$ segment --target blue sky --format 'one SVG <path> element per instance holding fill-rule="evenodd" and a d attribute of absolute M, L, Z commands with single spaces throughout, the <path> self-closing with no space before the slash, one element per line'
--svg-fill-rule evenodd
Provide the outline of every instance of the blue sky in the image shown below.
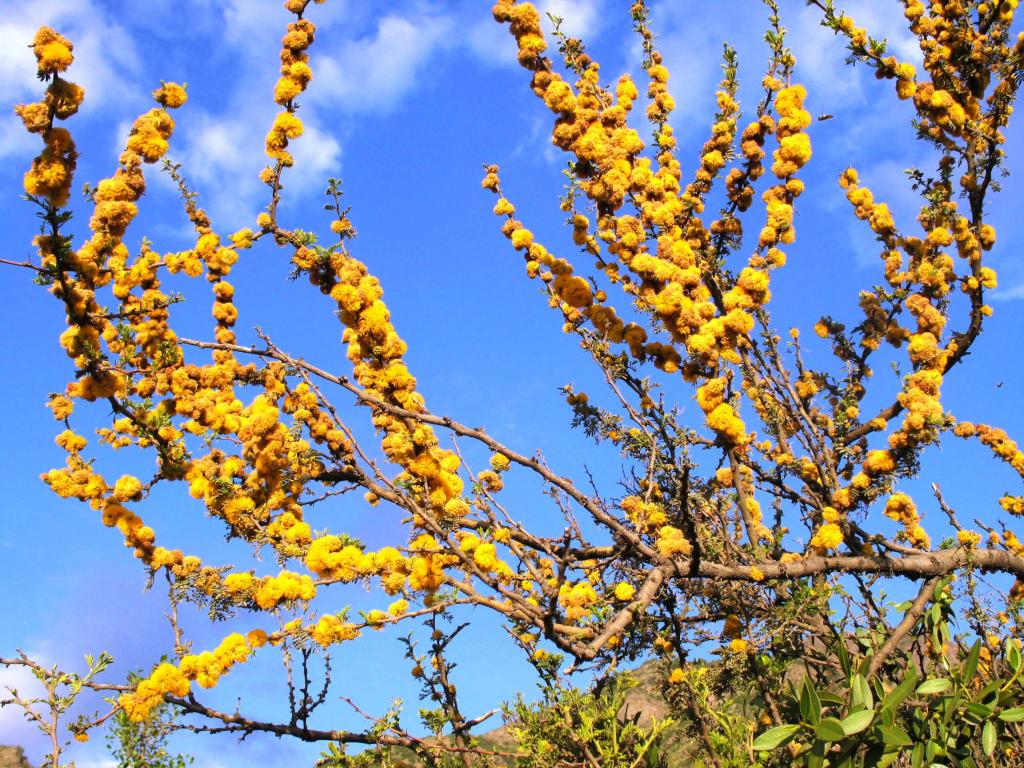
<path fill-rule="evenodd" d="M 549 144 L 550 116 L 529 90 L 507 32 L 492 21 L 488 2 L 329 2 L 309 14 L 320 30 L 311 54 L 315 80 L 301 103 L 307 134 L 294 144 L 297 166 L 286 177 L 285 225 L 327 232 L 320 196 L 327 176 L 341 176 L 359 235 L 353 250 L 380 278 L 399 333 L 410 343 L 409 363 L 431 408 L 487 430 L 527 454 L 541 448 L 553 467 L 573 477 L 591 468 L 604 495 L 617 495 L 618 457 L 566 429 L 571 418 L 557 387 L 569 383 L 597 393 L 595 373 L 528 279 L 490 211 L 494 199 L 479 187 L 482 163 L 499 162 L 505 189 L 525 222 L 556 252 L 573 253 L 557 204 L 565 161 Z M 148 94 L 162 79 L 189 82 L 189 103 L 175 115 L 178 127 L 170 147 L 222 234 L 250 225 L 263 204 L 262 141 L 276 108 L 271 99 L 279 38 L 289 17 L 276 0 L 38 0 L 32 4 L 0 0 L 0 202 L 4 258 L 25 259 L 35 227 L 31 206 L 20 201 L 21 175 L 37 150 L 37 137 L 25 135 L 10 108 L 40 93 L 28 44 L 38 24 L 52 24 L 75 42 L 76 63 L 68 76 L 86 88 L 86 103 L 70 125 L 82 152 L 76 186 L 110 175 L 132 119 L 151 106 Z M 19 647 L 51 662 L 76 665 L 85 653 L 114 652 L 119 673 L 147 666 L 171 645 L 161 590 L 143 593 L 144 572 L 90 510 L 52 496 L 37 475 L 63 462 L 45 396 L 64 387 L 72 368 L 57 344 L 62 318 L 57 303 L 24 272 L 10 268 L 0 281 L 0 354 L 9 364 L 1 381 L 6 452 L 0 518 L 0 655 Z M 910 109 L 863 67 L 844 67 L 844 53 L 801 0 L 781 4 L 812 112 L 836 116 L 811 128 L 815 156 L 806 170 L 790 263 L 772 282 L 777 327 L 800 326 L 816 356 L 811 328 L 820 314 L 852 318 L 859 289 L 882 280 L 872 234 L 851 213 L 834 179 L 849 163 L 905 225 L 917 211 L 903 168 L 931 164 L 928 150 L 911 142 Z M 752 0 L 706 3 L 652 2 L 653 20 L 679 107 L 674 122 L 688 170 L 709 130 L 723 41 L 739 49 L 743 105 L 751 104 L 765 58 L 761 5 Z M 1000 238 L 991 262 L 1001 274 L 994 317 L 971 362 L 946 382 L 947 403 L 960 417 L 1022 432 L 1020 362 L 1007 354 L 1021 338 L 1024 268 L 1018 260 L 1024 229 L 1012 211 L 1023 190 L 1013 175 L 990 210 Z M 289 283 L 287 257 L 270 247 L 247 253 L 233 275 L 243 341 L 258 323 L 281 347 L 340 372 L 348 370 L 331 304 L 304 283 Z M 335 658 L 335 691 L 378 713 L 398 694 L 414 714 L 418 701 L 393 630 L 344 647 Z M 471 716 L 530 686 L 529 676 L 493 618 L 478 613 L 461 643 L 460 686 Z M 629 32 L 628 3 L 612 0 L 562 0 L 545 6 L 565 17 L 568 32 L 585 36 L 608 81 L 639 66 L 639 49 Z M 997 494 L 1015 481 L 976 447 L 952 446 L 926 456 L 924 480 L 941 478 L 950 500 L 970 515 L 990 515 Z M 164 542 L 224 563 L 244 556 L 191 500 L 161 495 L 143 511 Z M 149 190 L 126 240 L 134 247 L 147 235 L 159 252 L 188 248 L 191 229 L 167 180 L 151 172 Z M 197 765 L 233 768 L 257 759 L 268 765 L 310 764 L 311 748 L 255 737 L 241 746 L 204 737 L 180 737 L 175 745 L 197 756 Z M 248 712 L 272 718 L 284 699 L 280 664 L 269 653 L 226 678 L 208 700 L 229 708 L 241 696 Z M 398 537 L 397 515 L 346 501 L 326 510 L 313 526 L 344 530 L 376 546 Z M 888 38 L 900 59 L 917 60 L 903 27 L 900 3 L 873 1 L 846 4 L 857 22 Z M 510 494 L 521 516 L 558 531 L 559 518 L 543 505 L 530 479 L 515 478 Z M 32 731 L 10 712 L 0 712 L 0 743 L 23 743 L 36 762 L 46 749 Z M 176 309 L 184 334 L 209 336 L 208 308 L 204 294 Z M 201 616 L 184 616 L 197 648 L 211 647 L 236 624 L 208 627 Z M 122 455 L 99 462 L 108 472 L 147 471 L 149 457 Z M 101 739 L 72 753 L 83 768 L 105 765 Z M 337 595 L 338 605 L 380 606 L 353 586 Z M 360 721 L 338 703 L 325 721 L 358 728 Z M 1010 168 L 1019 168 L 1021 129 L 1009 130 Z M 666 378 L 667 393 L 686 403 L 690 386 Z M 365 414 L 350 408 L 351 421 L 369 438 Z M 18 674 L 0 672 L 0 683 L 23 685 Z M 81 205 L 75 231 L 80 233 L 88 216 Z"/>

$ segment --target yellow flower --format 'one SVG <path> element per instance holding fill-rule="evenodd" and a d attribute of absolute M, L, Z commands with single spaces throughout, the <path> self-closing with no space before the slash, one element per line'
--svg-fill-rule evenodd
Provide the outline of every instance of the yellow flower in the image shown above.
<path fill-rule="evenodd" d="M 957 534 L 957 538 L 960 544 L 968 548 L 976 548 L 980 542 L 981 538 L 980 534 L 974 531 L 964 530 L 960 530 Z"/>
<path fill-rule="evenodd" d="M 842 529 L 835 523 L 825 523 L 816 532 L 810 543 L 811 546 L 821 553 L 823 553 L 828 550 L 836 549 L 843 541 L 843 536 Z"/>
<path fill-rule="evenodd" d="M 152 97 L 162 106 L 166 108 L 177 108 L 181 106 L 186 102 L 187 98 L 185 87 L 173 82 L 163 83 L 161 87 L 153 92 Z"/>
<path fill-rule="evenodd" d="M 32 46 L 37 62 L 39 72 L 49 74 L 66 71 L 73 61 L 73 45 L 69 40 L 51 28 L 43 26 L 37 31 Z"/>
<path fill-rule="evenodd" d="M 636 591 L 634 586 L 626 582 L 621 582 L 616 585 L 614 592 L 616 599 L 620 601 L 627 601 L 632 599 Z"/>
<path fill-rule="evenodd" d="M 747 640 L 740 638 L 736 638 L 731 641 L 728 647 L 731 653 L 736 654 L 740 654 L 747 651 L 749 644 Z"/>
<path fill-rule="evenodd" d="M 515 207 L 508 199 L 501 197 L 494 207 L 493 211 L 495 215 L 502 216 L 511 215 L 515 213 Z"/>

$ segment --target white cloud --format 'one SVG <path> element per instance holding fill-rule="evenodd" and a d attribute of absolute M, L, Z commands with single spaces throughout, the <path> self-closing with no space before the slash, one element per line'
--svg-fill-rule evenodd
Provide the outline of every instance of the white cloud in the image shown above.
<path fill-rule="evenodd" d="M 464 41 L 472 52 L 485 63 L 496 66 L 518 67 L 515 42 L 506 25 L 496 23 L 493 19 L 486 18 L 470 24 L 464 36 Z"/>
<path fill-rule="evenodd" d="M 511 153 L 512 158 L 525 157 L 541 157 L 550 165 L 564 164 L 567 157 L 563 152 L 553 144 L 551 139 L 552 115 L 543 112 L 539 112 L 530 119 L 530 129 L 517 144 Z"/>
<path fill-rule="evenodd" d="M 395 107 L 406 94 L 412 90 L 421 71 L 435 52 L 445 45 L 454 20 L 447 16 L 427 15 L 413 21 L 400 16 L 390 15 L 380 19 L 373 35 L 342 43 L 339 52 L 333 55 L 314 55 L 312 64 L 317 80 L 314 88 L 310 91 L 313 103 L 327 102 L 350 113 L 367 112 L 385 112 Z"/>
<path fill-rule="evenodd" d="M 74 45 L 75 61 L 68 73 L 69 78 L 81 85 L 86 91 L 86 105 L 100 104 L 112 98 L 123 100 L 127 94 L 134 94 L 131 88 L 132 74 L 138 70 L 139 58 L 134 43 L 121 25 L 88 0 L 38 0 L 33 3 L 10 5 L 4 10 L 5 19 L 0 24 L 0 101 L 7 102 L 33 97 L 42 90 L 35 74 L 35 59 L 29 46 L 40 25 L 52 26 L 69 38 Z"/>
<path fill-rule="evenodd" d="M 1024 299 L 1024 283 L 1004 289 L 1000 288 L 988 295 L 991 301 L 1010 301 Z"/>
<path fill-rule="evenodd" d="M 274 110 L 271 104 L 239 112 L 236 116 L 197 113 L 191 116 L 187 124 L 179 126 L 182 132 L 178 151 L 171 151 L 176 162 L 180 162 L 191 187 L 200 194 L 199 202 L 211 216 L 218 230 L 229 231 L 246 226 L 252 227 L 257 213 L 269 198 L 267 188 L 258 180 L 258 172 L 269 162 L 264 153 L 264 138 L 273 120 Z M 314 116 L 304 111 L 304 135 L 291 141 L 289 148 L 295 158 L 295 166 L 284 171 L 284 185 L 298 189 L 320 189 L 329 175 L 339 175 L 342 148 L 338 140 L 314 122 Z"/>
<path fill-rule="evenodd" d="M 488 65 L 518 67 L 515 42 L 506 24 L 497 23 L 487 14 L 481 19 L 474 6 L 473 21 L 467 21 L 462 37 L 463 42 L 475 56 Z M 563 18 L 562 31 L 569 35 L 581 39 L 588 44 L 602 27 L 604 0 L 549 0 L 538 4 L 545 29 L 550 33 L 553 28 L 546 14 L 550 14 Z M 557 51 L 553 40 L 549 38 L 550 55 L 557 58 Z"/>
<path fill-rule="evenodd" d="M 845 38 L 820 25 L 822 15 L 817 9 L 785 7 L 782 15 L 784 24 L 791 30 L 787 40 L 797 58 L 796 76 L 799 81 L 807 83 L 811 92 L 819 94 L 819 99 L 830 98 L 830 105 L 864 102 L 869 95 L 865 86 L 874 81 L 873 70 L 861 64 L 852 67 L 844 63 L 847 54 Z M 859 27 L 865 28 L 872 37 L 887 39 L 890 52 L 901 60 L 917 64 L 922 56 L 914 37 L 910 32 L 898 5 L 878 3 L 871 0 L 851 0 L 843 4 L 843 8 Z"/>
<path fill-rule="evenodd" d="M 74 46 L 75 61 L 66 76 L 84 88 L 86 96 L 78 119 L 97 113 L 97 109 L 115 100 L 130 103 L 144 98 L 143 91 L 133 84 L 140 63 L 134 43 L 122 26 L 109 18 L 89 0 L 39 0 L 35 3 L 12 5 L 4 9 L 4 19 L 0 24 L 0 158 L 11 156 L 27 157 L 38 144 L 38 138 L 26 134 L 19 119 L 11 114 L 14 104 L 38 100 L 46 87 L 37 79 L 35 58 L 29 46 L 38 28 L 43 25 L 52 26 L 69 38 Z"/>
<path fill-rule="evenodd" d="M 567 35 L 583 39 L 584 43 L 599 30 L 602 19 L 603 2 L 599 0 L 549 0 L 540 4 L 540 8 L 543 20 L 547 23 L 547 13 L 563 19 L 562 29 Z"/>
<path fill-rule="evenodd" d="M 38 137 L 26 132 L 20 119 L 14 114 L 0 115 L 0 159 L 10 156 L 18 157 L 24 162 L 43 147 Z"/>
<path fill-rule="evenodd" d="M 3 743 L 19 745 L 26 747 L 42 744 L 42 736 L 35 725 L 26 720 L 23 709 L 16 705 L 0 707 L 0 732 L 3 736 Z M 6 699 L 10 697 L 9 689 L 15 689 L 20 698 L 30 698 L 45 695 L 45 691 L 28 668 L 21 666 L 0 667 L 0 699 Z M 27 652 L 28 657 L 45 665 L 51 664 L 47 658 L 35 651 Z"/>

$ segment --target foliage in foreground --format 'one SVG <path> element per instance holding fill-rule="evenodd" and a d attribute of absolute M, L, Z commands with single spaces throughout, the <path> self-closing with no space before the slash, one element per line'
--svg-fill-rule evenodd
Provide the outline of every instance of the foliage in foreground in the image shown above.
<path fill-rule="evenodd" d="M 280 220 L 279 204 L 303 125 L 296 108 L 312 77 L 307 51 L 316 39 L 308 0 L 291 0 L 274 100 L 281 108 L 266 138 L 268 206 L 251 228 L 221 237 L 179 167 L 166 158 L 185 88 L 166 82 L 153 94 L 158 106 L 136 120 L 115 174 L 86 189 L 90 237 L 78 245 L 68 233 L 76 148 L 70 132 L 55 123 L 73 116 L 85 94 L 63 75 L 73 63 L 72 42 L 46 27 L 32 41 L 46 96 L 17 112 L 45 146 L 25 176 L 25 190 L 42 221 L 37 260 L 23 263 L 53 295 L 68 322 L 59 342 L 74 363 L 73 380 L 50 400 L 68 462 L 42 477 L 57 494 L 89 504 L 169 591 L 172 607 L 193 602 L 214 618 L 247 617 L 253 629 L 193 654 L 173 611 L 174 658 L 122 687 L 62 673 L 17 656 L 1 663 L 32 668 L 50 693 L 42 699 L 11 698 L 53 738 L 52 767 L 61 765 L 60 720 L 69 707 L 55 687 L 115 691 L 107 713 L 72 725 L 81 736 L 113 714 L 144 723 L 166 703 L 180 708 L 193 731 L 268 733 L 327 743 L 322 765 L 394 764 L 408 754 L 429 765 L 660 765 L 669 760 L 670 729 L 695 766 L 1020 765 L 1021 718 L 1020 601 L 1024 593 L 1024 546 L 1000 515 L 1024 514 L 1024 496 L 981 489 L 971 502 L 986 514 L 966 525 L 936 484 L 932 502 L 909 493 L 925 453 L 957 438 L 1024 475 L 1024 454 L 1004 430 L 954 415 L 942 400 L 943 383 L 962 368 L 992 313 L 984 297 L 997 283 L 986 257 L 997 241 L 986 207 L 1004 169 L 1004 133 L 1024 70 L 1024 39 L 1010 37 L 1017 1 L 904 0 L 905 17 L 922 50 L 921 72 L 827 2 L 809 2 L 859 61 L 915 106 L 915 135 L 933 149 L 934 167 L 908 172 L 921 204 L 917 221 L 899 222 L 850 167 L 839 179 L 856 216 L 874 233 L 882 266 L 878 284 L 860 291 L 856 319 L 806 318 L 822 342 L 776 333 L 769 314 L 772 274 L 786 266 L 813 123 L 774 1 L 767 0 L 769 57 L 761 97 L 742 124 L 735 53 L 727 47 L 711 132 L 691 173 L 677 157 L 668 78 L 642 1 L 630 9 L 643 48 L 649 143 L 628 122 L 641 92 L 628 74 L 609 87 L 581 42 L 556 31 L 553 61 L 534 5 L 498 0 L 492 14 L 512 32 L 532 89 L 554 115 L 553 143 L 571 157 L 564 209 L 580 258 L 558 257 L 516 218 L 495 165 L 486 166 L 483 187 L 499 196 L 493 212 L 567 333 L 589 353 L 608 386 L 600 397 L 564 388 L 575 426 L 622 457 L 619 492 L 581 487 L 539 458 L 427 408 L 376 279 L 353 252 L 354 227 L 336 179 L 326 189 L 333 242 Z M 231 273 L 251 248 L 277 245 L 337 312 L 351 368 L 343 374 L 281 349 L 265 334 L 240 339 Z M 330 697 L 329 649 L 398 623 L 409 628 L 405 657 L 422 686 L 424 739 L 411 734 L 397 705 L 360 732 L 333 728 L 317 711 Z M 496 611 L 541 676 L 543 700 L 506 709 L 512 747 L 486 745 L 474 735 L 489 716 L 462 712 L 452 661 L 467 605 Z M 233 537 L 274 555 L 280 570 L 208 563 L 167 545 L 143 519 L 146 498 L 159 486 L 180 486 Z M 255 655 L 278 651 L 287 670 L 288 715 L 275 723 L 211 708 L 200 694 Z M 124 239 L 145 190 L 147 166 L 159 161 L 178 186 L 197 239 L 187 252 L 161 254 L 148 239 L 133 253 Z M 99 446 L 141 449 L 155 458 L 152 477 L 105 477 L 73 423 L 88 408 L 105 419 Z M 621 709 L 625 685 L 611 669 L 658 655 L 665 719 L 640 722 Z M 363 504 L 394 509 L 406 520 L 405 537 L 375 551 L 336 527 L 332 511 Z M 212 288 L 213 339 L 184 339 L 173 328 L 180 296 L 167 287 L 202 276 Z M 559 526 L 525 526 L 504 489 L 530 473 L 540 479 Z M 356 614 L 343 604 L 346 585 L 373 586 L 381 607 Z M 561 682 L 557 668 L 596 670 L 596 688 L 583 693 Z M 358 441 L 350 426 L 357 409 L 368 409 L 380 446 Z M 914 598 L 894 607 L 884 595 L 896 578 L 912 583 Z M 692 401 L 704 418 L 693 423 L 683 406 Z M 354 399 L 355 410 L 335 405 L 339 394 Z M 890 365 L 896 380 L 873 375 Z"/>

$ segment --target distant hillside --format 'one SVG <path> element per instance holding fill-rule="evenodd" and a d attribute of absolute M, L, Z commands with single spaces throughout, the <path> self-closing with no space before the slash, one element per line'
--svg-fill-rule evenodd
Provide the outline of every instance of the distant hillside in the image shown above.
<path fill-rule="evenodd" d="M 22 747 L 8 746 L 0 746 L 0 768 L 33 768 L 25 757 Z"/>
<path fill-rule="evenodd" d="M 627 672 L 637 685 L 627 692 L 623 715 L 630 717 L 640 713 L 640 723 L 649 723 L 652 718 L 662 720 L 668 717 L 668 706 L 660 694 L 661 674 L 659 662 L 651 661 Z M 693 765 L 688 748 L 688 740 L 681 734 L 679 725 L 674 725 L 666 732 L 664 744 L 665 756 L 673 766 L 688 766 Z M 514 739 L 505 727 L 501 726 L 490 731 L 476 734 L 482 748 L 504 752 L 514 752 L 516 748 Z M 392 754 L 393 765 L 397 768 L 423 768 L 424 764 L 409 750 L 397 749 Z M 510 768 L 516 763 L 507 757 L 502 763 Z"/>

